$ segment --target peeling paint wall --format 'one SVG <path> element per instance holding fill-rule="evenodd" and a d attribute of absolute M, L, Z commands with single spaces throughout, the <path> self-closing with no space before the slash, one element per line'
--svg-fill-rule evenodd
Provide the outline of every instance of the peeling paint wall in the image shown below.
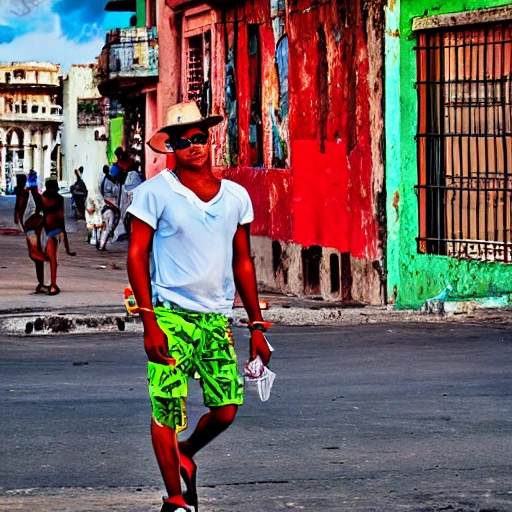
<path fill-rule="evenodd" d="M 512 266 L 507 264 L 461 260 L 452 257 L 418 254 L 415 239 L 418 235 L 418 201 L 414 187 L 417 183 L 416 143 L 413 136 L 417 133 L 417 94 L 414 86 L 416 79 L 416 56 L 414 50 L 416 39 L 412 29 L 413 17 L 427 16 L 509 5 L 508 1 L 492 0 L 464 0 L 397 2 L 390 0 L 386 10 L 386 167 L 387 198 L 386 202 L 388 234 L 387 252 L 388 280 L 387 288 L 389 300 L 396 303 L 397 307 L 419 307 L 427 298 L 439 294 L 449 282 L 454 288 L 453 294 L 461 298 L 493 295 L 512 291 Z"/>
<path fill-rule="evenodd" d="M 353 295 L 363 302 L 382 303 L 385 297 L 381 284 L 385 277 L 384 256 L 385 235 L 384 170 L 382 143 L 383 127 L 383 45 L 384 19 L 382 2 L 353 2 L 338 0 L 323 2 L 301 1 L 289 2 L 287 11 L 277 1 L 263 0 L 246 4 L 228 14 L 227 20 L 238 19 L 238 45 L 236 55 L 239 148 L 238 165 L 225 168 L 223 173 L 248 188 L 257 212 L 252 234 L 303 248 L 314 246 L 323 248 L 322 262 L 333 251 L 346 255 L 353 264 Z M 251 113 L 249 61 L 246 41 L 247 25 L 258 24 L 261 47 L 264 166 L 249 168 L 250 150 L 244 142 L 251 139 L 250 124 Z M 304 269 L 295 256 L 288 255 L 288 263 L 302 274 L 299 284 L 286 288 L 293 293 L 305 293 Z M 322 283 L 319 293 L 329 299 L 336 298 Z M 268 251 L 262 257 L 261 268 L 271 268 Z M 283 56 L 288 51 L 289 67 L 283 68 Z"/>

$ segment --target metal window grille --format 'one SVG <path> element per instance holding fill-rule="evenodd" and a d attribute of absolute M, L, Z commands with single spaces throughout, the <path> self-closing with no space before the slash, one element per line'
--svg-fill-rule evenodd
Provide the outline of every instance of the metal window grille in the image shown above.
<path fill-rule="evenodd" d="M 186 94 L 189 101 L 195 101 L 200 109 L 203 117 L 211 113 L 211 96 L 210 73 L 211 51 L 211 31 L 206 31 L 200 35 L 191 37 L 187 39 L 188 45 L 187 45 Z"/>
<path fill-rule="evenodd" d="M 419 235 L 417 239 L 419 252 L 486 261 L 512 262 L 511 228 L 512 158 L 512 111 L 511 107 L 512 43 L 512 23 L 500 23 L 441 30 L 431 30 L 419 33 L 417 51 L 418 131 L 417 138 L 418 162 Z"/>
<path fill-rule="evenodd" d="M 187 89 L 188 99 L 191 101 L 196 101 L 199 105 L 201 101 L 203 84 L 204 83 L 203 60 L 203 51 L 202 36 L 197 36 L 189 38 L 187 65 L 188 63 Z"/>

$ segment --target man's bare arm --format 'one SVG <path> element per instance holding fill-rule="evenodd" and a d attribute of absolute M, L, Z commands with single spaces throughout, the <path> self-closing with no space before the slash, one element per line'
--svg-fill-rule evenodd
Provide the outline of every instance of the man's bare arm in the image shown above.
<path fill-rule="evenodd" d="M 14 222 L 23 225 L 23 219 L 26 209 L 27 205 L 27 201 L 25 197 L 22 197 L 22 193 L 16 193 L 16 199 L 14 213 Z"/>
<path fill-rule="evenodd" d="M 43 210 L 43 205 L 41 195 L 39 191 L 37 186 L 32 186 L 31 188 L 30 186 L 30 191 L 32 194 L 36 207 L 36 212 L 39 213 Z"/>
<path fill-rule="evenodd" d="M 128 252 L 127 265 L 128 276 L 139 310 L 144 327 L 144 346 L 149 361 L 161 364 L 171 364 L 174 362 L 169 359 L 167 338 L 158 325 L 152 304 L 150 272 L 150 257 L 154 232 L 153 228 L 136 217 L 132 217 L 130 244 Z"/>
<path fill-rule="evenodd" d="M 235 234 L 233 241 L 233 269 L 235 282 L 236 286 L 249 318 L 249 321 L 261 321 L 263 320 L 259 304 L 255 271 L 250 249 L 250 224 L 239 225 Z M 251 334 L 251 344 L 250 354 L 253 359 L 259 354 L 265 366 L 268 362 L 271 354 L 266 341 L 262 332 L 254 330 Z"/>
<path fill-rule="evenodd" d="M 152 309 L 151 291 L 149 266 L 152 243 L 154 231 L 149 225 L 137 218 L 133 216 L 131 227 L 131 235 L 128 253 L 127 266 L 128 277 L 137 303 L 140 308 L 145 308 Z"/>

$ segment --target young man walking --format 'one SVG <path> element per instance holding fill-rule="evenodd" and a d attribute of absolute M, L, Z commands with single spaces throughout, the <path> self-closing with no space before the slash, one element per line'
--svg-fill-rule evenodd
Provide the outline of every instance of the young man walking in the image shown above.
<path fill-rule="evenodd" d="M 170 108 L 167 115 L 167 125 L 158 131 L 148 143 L 155 151 L 165 153 L 174 150 L 177 165 L 173 171 L 167 169 L 138 187 L 128 211 L 132 216 L 131 240 L 128 256 L 128 274 L 144 326 L 144 345 L 148 360 L 148 380 L 153 413 L 151 428 L 153 446 L 168 494 L 161 512 L 188 512 L 192 505 L 197 512 L 196 467 L 193 459 L 195 454 L 231 424 L 243 399 L 243 382 L 237 371 L 237 363 L 227 316 L 231 313 L 236 285 L 248 315 L 251 332 L 250 357 L 260 356 L 265 365 L 270 360 L 270 350 L 263 334 L 267 325 L 263 321 L 259 307 L 255 274 L 250 252 L 249 226 L 253 218 L 252 204 L 246 190 L 234 182 L 216 179 L 211 170 L 209 128 L 222 121 L 222 116 L 202 117 L 195 103 L 181 103 Z M 188 379 L 195 374 L 199 374 L 205 403 L 209 410 L 199 421 L 194 431 L 186 441 L 178 443 L 176 434 L 187 425 L 185 405 Z M 187 486 L 186 493 L 182 496 L 180 474 Z"/>

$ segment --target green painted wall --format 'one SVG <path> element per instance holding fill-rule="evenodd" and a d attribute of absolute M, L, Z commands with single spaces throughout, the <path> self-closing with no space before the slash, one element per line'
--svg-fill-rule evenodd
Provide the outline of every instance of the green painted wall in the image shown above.
<path fill-rule="evenodd" d="M 107 158 L 110 166 L 116 159 L 114 152 L 117 148 L 123 146 L 123 138 L 124 116 L 118 116 L 118 117 L 110 119 L 110 133 L 109 142 L 107 146 Z"/>
<path fill-rule="evenodd" d="M 425 0 L 403 1 L 389 0 L 387 12 L 386 52 L 386 176 L 388 227 L 387 267 L 388 271 L 388 298 L 395 303 L 397 308 L 418 308 L 426 299 L 438 295 L 449 282 L 453 287 L 453 296 L 463 298 L 488 296 L 512 291 L 512 265 L 462 260 L 441 256 L 418 254 L 415 238 L 418 234 L 418 208 L 417 197 L 414 187 L 417 183 L 416 143 L 414 137 L 417 131 L 417 94 L 414 86 L 416 79 L 416 57 L 414 49 L 416 39 L 412 30 L 412 21 L 414 17 L 472 10 L 509 5 L 511 1 L 501 0 Z"/>
<path fill-rule="evenodd" d="M 146 25 L 146 0 L 136 0 L 136 5 L 137 27 L 145 27 Z"/>

